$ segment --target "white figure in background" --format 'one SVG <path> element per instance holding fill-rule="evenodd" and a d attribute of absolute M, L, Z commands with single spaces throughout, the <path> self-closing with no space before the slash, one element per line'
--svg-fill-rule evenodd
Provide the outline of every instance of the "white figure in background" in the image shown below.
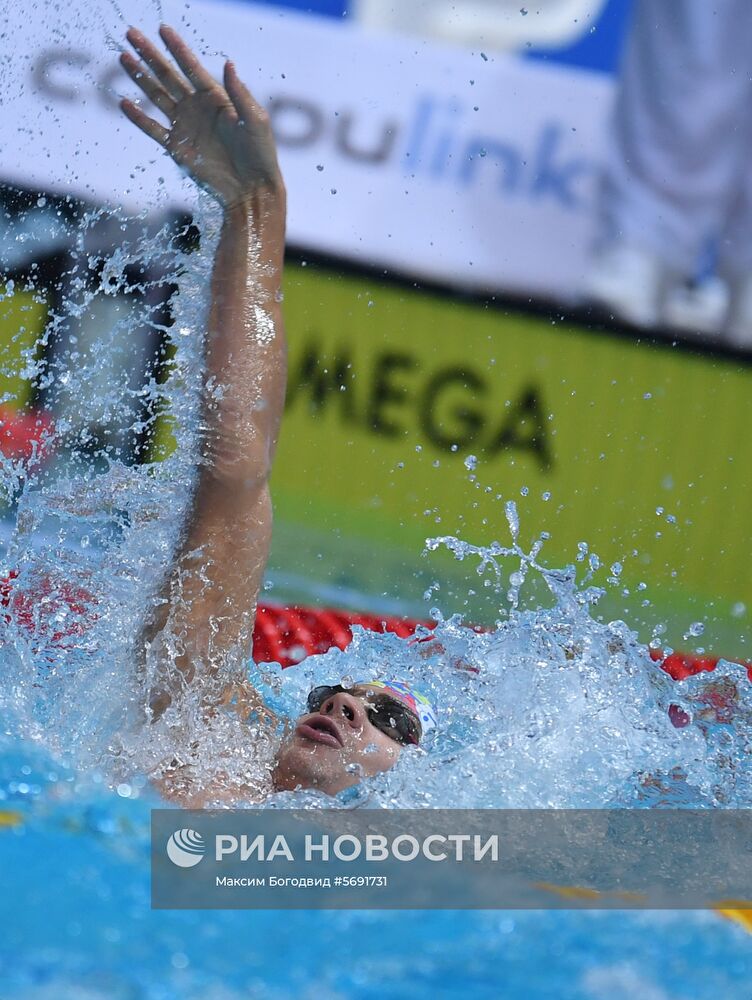
<path fill-rule="evenodd" d="M 752 90 L 752 4 L 747 0 L 724 0 L 719 5 L 702 0 L 637 0 L 622 66 L 620 84 L 613 113 L 610 151 L 603 179 L 600 204 L 601 241 L 589 280 L 588 295 L 620 318 L 643 328 L 671 324 L 677 289 L 696 276 L 702 252 L 712 239 L 718 246 L 717 272 L 728 286 L 728 307 L 721 303 L 711 323 L 730 345 L 752 349 L 752 116 L 748 113 Z"/>

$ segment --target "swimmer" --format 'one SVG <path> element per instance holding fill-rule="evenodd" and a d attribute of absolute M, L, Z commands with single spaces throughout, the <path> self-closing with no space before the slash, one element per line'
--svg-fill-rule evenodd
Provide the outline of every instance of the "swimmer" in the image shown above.
<path fill-rule="evenodd" d="M 121 54 L 121 65 L 166 123 L 148 115 L 138 103 L 124 98 L 120 107 L 129 120 L 163 148 L 190 177 L 219 201 L 224 216 L 213 268 L 205 358 L 206 374 L 203 398 L 203 435 L 197 485 L 182 542 L 155 611 L 141 638 L 151 726 L 177 713 L 199 695 L 203 724 L 209 729 L 228 707 L 257 721 L 257 734 L 271 714 L 245 678 L 251 651 L 256 603 L 269 552 L 272 521 L 269 481 L 283 409 L 286 380 L 286 352 L 281 303 L 286 211 L 286 193 L 268 115 L 240 80 L 232 62 L 225 63 L 223 83 L 217 83 L 175 31 L 163 25 L 159 34 L 172 60 L 135 28 L 126 33 L 132 49 Z M 393 766 L 401 753 L 420 743 L 437 718 L 425 697 L 398 682 L 368 681 L 346 688 L 338 684 L 313 689 L 305 711 L 277 750 L 270 776 L 272 790 L 312 788 L 331 795 Z M 258 798 L 265 793 L 257 786 L 233 776 L 233 768 L 217 764 L 214 777 L 197 783 L 191 762 L 177 756 L 155 782 L 165 795 L 190 807 Z M 231 729 L 238 746 L 249 739 L 249 727 Z M 200 757 L 201 736 L 193 732 L 192 750 Z"/>

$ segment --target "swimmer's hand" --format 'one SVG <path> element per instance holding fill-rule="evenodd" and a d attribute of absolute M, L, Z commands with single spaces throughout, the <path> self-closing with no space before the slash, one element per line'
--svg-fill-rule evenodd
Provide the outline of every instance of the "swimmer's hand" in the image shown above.
<path fill-rule="evenodd" d="M 284 195 L 284 188 L 268 114 L 255 100 L 238 77 L 233 62 L 227 61 L 224 70 L 224 86 L 220 85 L 201 64 L 193 52 L 173 29 L 162 25 L 160 35 L 176 66 L 136 28 L 129 29 L 126 37 L 143 61 L 139 61 L 129 52 L 123 52 L 120 60 L 124 69 L 154 106 L 169 121 L 169 128 L 147 116 L 137 104 L 127 98 L 121 101 L 122 111 L 133 123 L 165 149 L 196 182 L 216 196 L 227 210 L 261 194 Z"/>

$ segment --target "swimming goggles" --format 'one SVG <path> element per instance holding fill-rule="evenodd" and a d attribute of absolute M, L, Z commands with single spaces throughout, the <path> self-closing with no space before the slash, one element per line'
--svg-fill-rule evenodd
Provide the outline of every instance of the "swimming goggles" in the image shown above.
<path fill-rule="evenodd" d="M 373 694 L 368 691 L 365 709 L 370 722 L 380 731 L 401 745 L 418 745 L 422 734 L 420 721 L 408 707 L 395 698 L 385 694 Z M 313 688 L 307 697 L 307 707 L 309 712 L 318 712 L 326 701 L 338 693 L 347 693 L 363 699 L 364 695 L 352 693 L 354 690 L 338 685 L 321 685 Z"/>

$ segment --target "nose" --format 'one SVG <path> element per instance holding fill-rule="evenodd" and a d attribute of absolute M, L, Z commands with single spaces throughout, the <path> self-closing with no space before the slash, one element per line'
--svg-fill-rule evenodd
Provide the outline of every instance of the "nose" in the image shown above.
<path fill-rule="evenodd" d="M 338 692 L 324 701 L 319 710 L 320 714 L 342 718 L 354 729 L 362 729 L 366 720 L 366 712 L 361 700 L 347 692 Z"/>

